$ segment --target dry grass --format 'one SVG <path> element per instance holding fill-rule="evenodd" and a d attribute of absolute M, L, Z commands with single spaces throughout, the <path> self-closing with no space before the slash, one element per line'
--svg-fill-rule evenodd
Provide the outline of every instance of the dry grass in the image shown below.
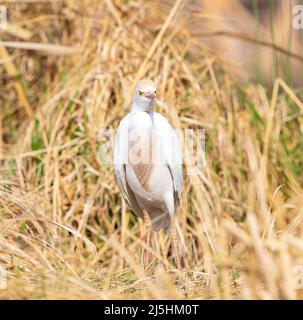
<path fill-rule="evenodd" d="M 197 61 L 187 52 L 192 38 L 186 37 L 177 3 L 170 15 L 159 14 L 158 23 L 148 24 L 146 18 L 154 4 L 143 1 L 67 1 L 31 2 L 8 1 L 12 32 L 1 32 L 1 41 L 27 41 L 27 49 L 1 48 L 0 53 L 0 146 L 1 150 L 0 203 L 0 264 L 8 271 L 8 288 L 0 291 L 0 298 L 78 299 L 137 298 L 186 298 L 209 299 L 253 298 L 260 299 L 294 299 L 303 297 L 303 290 L 296 288 L 303 264 L 303 151 L 302 92 L 290 89 L 283 80 L 277 78 L 272 92 L 257 84 L 239 85 L 224 71 L 215 58 L 205 54 Z M 147 75 L 157 82 L 160 101 L 156 109 L 169 118 L 175 128 L 206 129 L 206 163 L 203 171 L 194 176 L 184 175 L 183 203 L 178 214 L 179 232 L 184 253 L 184 272 L 180 275 L 167 255 L 170 241 L 161 233 L 154 236 L 154 247 L 157 262 L 145 275 L 141 269 L 142 240 L 145 230 L 144 225 L 124 206 L 114 178 L 113 166 L 101 163 L 97 152 L 104 142 L 97 139 L 100 128 L 117 128 L 119 121 L 128 110 L 131 91 L 137 79 Z"/>

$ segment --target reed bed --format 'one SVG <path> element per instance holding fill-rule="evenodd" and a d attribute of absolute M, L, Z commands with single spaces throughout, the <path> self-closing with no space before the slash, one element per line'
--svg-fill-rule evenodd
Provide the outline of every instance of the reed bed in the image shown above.
<path fill-rule="evenodd" d="M 201 49 L 199 58 L 192 56 L 189 49 L 192 40 L 183 22 L 182 1 L 177 1 L 165 11 L 158 3 L 138 0 L 71 1 L 16 1 L 5 1 L 9 14 L 9 25 L 6 31 L 1 31 L 0 56 L 0 264 L 7 273 L 7 288 L 0 290 L 0 299 L 124 299 L 128 298 L 173 299 L 297 299 L 303 298 L 303 199 L 302 90 L 290 88 L 282 78 L 277 78 L 271 88 L 255 83 L 238 83 L 225 69 L 219 58 Z M 102 161 L 101 153 L 108 144 L 104 131 L 117 128 L 119 121 L 128 111 L 133 88 L 137 80 L 147 76 L 158 84 L 156 110 L 166 116 L 174 127 L 180 129 L 206 130 L 204 167 L 194 175 L 187 174 L 189 164 L 185 163 L 182 207 L 178 210 L 178 229 L 184 269 L 178 273 L 169 254 L 171 241 L 161 232 L 153 236 L 153 248 L 156 261 L 143 273 L 141 262 L 145 226 L 124 204 L 115 181 L 113 165 Z M 156 11 L 158 16 L 150 22 L 148 18 Z M 14 48 L 6 42 L 14 42 Z"/>

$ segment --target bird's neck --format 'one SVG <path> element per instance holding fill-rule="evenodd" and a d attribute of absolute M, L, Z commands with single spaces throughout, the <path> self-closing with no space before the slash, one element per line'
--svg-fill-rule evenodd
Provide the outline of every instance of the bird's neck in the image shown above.
<path fill-rule="evenodd" d="M 146 112 L 152 116 L 154 111 L 153 108 L 153 103 L 139 104 L 135 102 L 137 101 L 132 101 L 131 108 L 131 113 Z"/>

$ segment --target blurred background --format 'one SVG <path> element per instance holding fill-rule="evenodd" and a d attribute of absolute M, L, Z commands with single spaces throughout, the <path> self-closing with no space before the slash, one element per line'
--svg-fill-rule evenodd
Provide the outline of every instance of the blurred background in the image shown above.
<path fill-rule="evenodd" d="M 37 299 L 178 298 L 221 299 L 302 299 L 303 241 L 303 129 L 302 112 L 303 52 L 302 48 L 303 28 L 293 29 L 294 7 L 303 3 L 295 0 L 221 0 L 153 1 L 131 0 L 22 0 L 1 1 L 0 11 L 6 13 L 7 23 L 0 30 L 0 263 L 7 276 L 7 287 L 0 290 L 0 298 Z M 176 129 L 205 130 L 205 167 L 195 175 L 186 175 L 188 163 L 184 163 L 184 181 L 182 205 L 178 213 L 178 231 L 184 266 L 182 277 L 178 273 L 170 256 L 170 240 L 161 232 L 153 237 L 153 246 L 156 260 L 148 270 L 142 271 L 141 258 L 145 228 L 142 222 L 125 207 L 115 181 L 113 165 L 104 163 L 100 157 L 108 141 L 106 135 L 100 134 L 117 128 L 119 122 L 128 111 L 133 88 L 138 80 L 145 77 L 153 79 L 158 85 L 156 110 L 166 116 Z"/>
<path fill-rule="evenodd" d="M 218 0 L 212 1 L 187 1 L 184 10 L 184 22 L 188 33 L 197 39 L 191 46 L 191 52 L 198 57 L 204 50 L 211 53 L 238 79 L 242 81 L 248 81 L 253 79 L 268 85 L 272 84 L 276 77 L 281 77 L 295 86 L 302 86 L 302 54 L 303 50 L 302 45 L 303 41 L 302 27 L 296 30 L 293 26 L 293 20 L 295 16 L 292 9 L 297 5 L 302 5 L 302 1 L 294 0 L 289 1 L 271 0 L 232 0 L 222 1 Z"/>

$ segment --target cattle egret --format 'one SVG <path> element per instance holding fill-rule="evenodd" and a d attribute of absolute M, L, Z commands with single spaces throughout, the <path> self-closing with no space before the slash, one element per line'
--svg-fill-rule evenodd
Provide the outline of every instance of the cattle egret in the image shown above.
<path fill-rule="evenodd" d="M 181 268 L 178 246 L 178 238 L 175 226 L 175 212 L 181 201 L 182 175 L 182 160 L 181 149 L 177 134 L 163 116 L 153 110 L 153 106 L 156 95 L 156 88 L 154 83 L 150 80 L 145 79 L 138 82 L 135 88 L 131 104 L 131 110 L 121 121 L 116 134 L 114 156 L 115 172 L 120 191 L 127 204 L 140 218 L 144 219 L 146 225 L 156 231 L 164 229 L 166 233 L 171 233 L 172 243 L 175 254 L 177 269 Z M 145 237 L 146 244 L 150 249 L 151 230 L 149 227 Z M 143 256 L 143 261 L 148 260 L 150 256 L 147 251 Z"/>

